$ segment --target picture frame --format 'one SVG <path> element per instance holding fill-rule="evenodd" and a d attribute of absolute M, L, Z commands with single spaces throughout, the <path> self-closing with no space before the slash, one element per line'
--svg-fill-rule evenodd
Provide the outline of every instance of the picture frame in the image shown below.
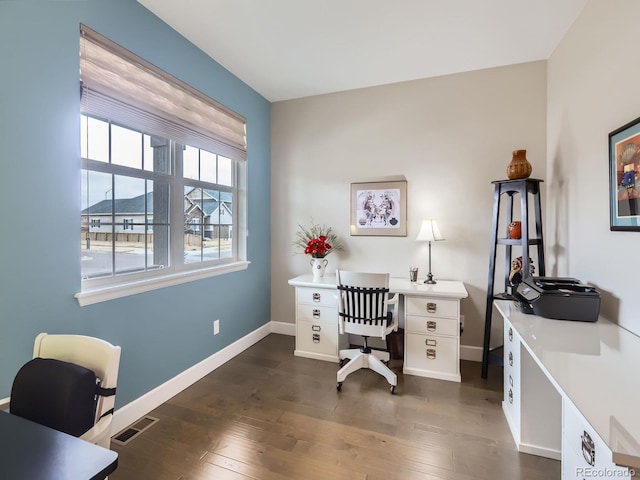
<path fill-rule="evenodd" d="M 609 180 L 610 202 L 610 231 L 640 231 L 640 117 L 609 133 Z"/>
<path fill-rule="evenodd" d="M 389 181 L 387 182 L 356 182 L 351 184 L 350 232 L 352 236 L 407 236 L 407 181 Z"/>

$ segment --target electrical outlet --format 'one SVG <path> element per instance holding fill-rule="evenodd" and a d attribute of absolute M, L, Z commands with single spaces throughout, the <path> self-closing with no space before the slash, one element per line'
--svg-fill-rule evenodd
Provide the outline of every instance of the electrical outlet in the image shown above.
<path fill-rule="evenodd" d="M 214 335 L 220 334 L 219 333 L 219 327 L 220 327 L 219 323 L 219 319 L 215 319 L 213 323 L 213 331 Z"/>

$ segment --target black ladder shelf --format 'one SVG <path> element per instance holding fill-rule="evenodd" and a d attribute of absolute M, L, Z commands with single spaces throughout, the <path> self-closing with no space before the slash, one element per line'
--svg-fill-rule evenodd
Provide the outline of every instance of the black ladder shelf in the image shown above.
<path fill-rule="evenodd" d="M 537 271 L 539 276 L 545 276 L 544 249 L 542 227 L 540 193 L 540 184 L 543 180 L 527 178 L 514 180 L 500 180 L 492 182 L 495 186 L 493 213 L 491 253 L 489 265 L 482 366 L 482 378 L 487 378 L 491 352 L 491 329 L 493 306 L 493 299 L 508 299 L 512 298 L 508 291 L 513 246 L 521 247 L 522 261 L 522 281 L 529 276 L 528 262 L 530 246 L 535 246 L 537 251 Z M 501 198 L 506 194 L 506 225 L 513 221 L 513 215 L 514 197 L 518 193 L 520 198 L 521 239 L 507 239 L 505 227 L 505 237 L 498 237 Z M 497 245 L 505 245 L 504 260 L 504 292 L 495 294 L 494 288 L 496 261 Z M 530 235 L 529 228 L 529 195 L 532 196 L 535 219 L 535 235 Z"/>

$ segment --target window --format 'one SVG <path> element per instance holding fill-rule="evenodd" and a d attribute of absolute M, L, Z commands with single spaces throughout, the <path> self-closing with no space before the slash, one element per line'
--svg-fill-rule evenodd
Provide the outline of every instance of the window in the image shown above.
<path fill-rule="evenodd" d="M 246 182 L 244 120 L 207 97 L 81 25 L 81 67 L 82 97 L 80 118 L 82 175 L 81 230 L 80 241 L 82 292 L 76 296 L 82 305 L 246 267 L 245 242 L 240 238 L 246 229 L 243 186 Z"/>

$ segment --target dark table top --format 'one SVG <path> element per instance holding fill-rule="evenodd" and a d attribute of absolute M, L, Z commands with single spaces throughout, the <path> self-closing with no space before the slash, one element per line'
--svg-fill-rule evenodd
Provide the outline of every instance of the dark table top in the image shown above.
<path fill-rule="evenodd" d="M 4 412 L 0 412 L 0 480 L 60 480 L 64 479 L 83 480 L 102 480 L 116 469 L 118 456 L 115 452 L 72 436 Z"/>

